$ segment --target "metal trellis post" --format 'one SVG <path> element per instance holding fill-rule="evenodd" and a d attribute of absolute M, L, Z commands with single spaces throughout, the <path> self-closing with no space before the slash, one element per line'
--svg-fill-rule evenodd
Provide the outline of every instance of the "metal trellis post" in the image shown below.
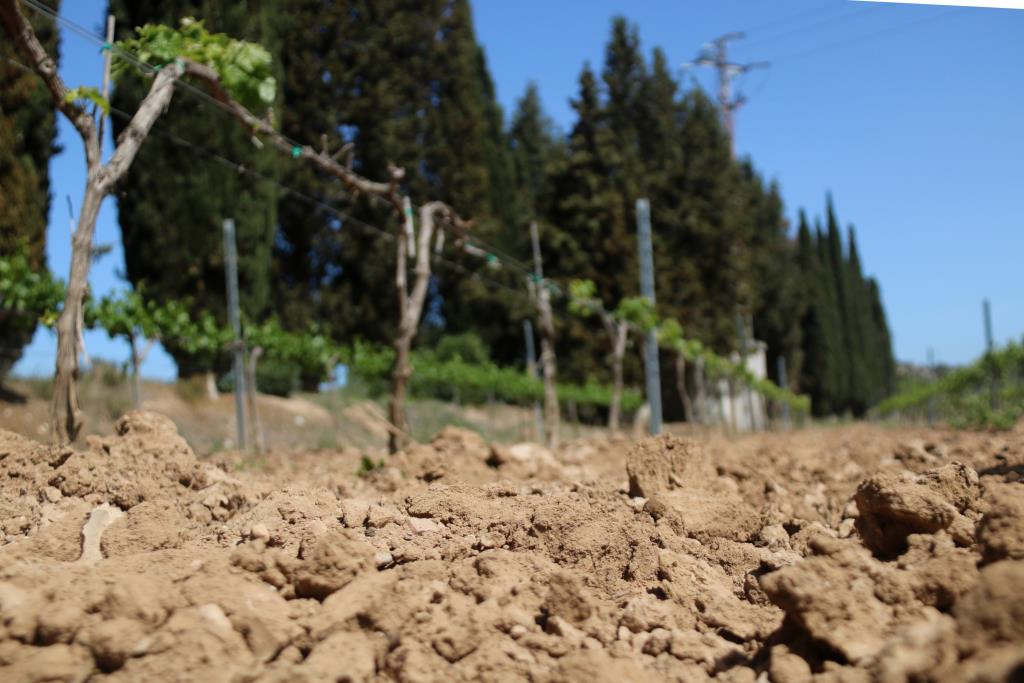
<path fill-rule="evenodd" d="M 233 352 L 234 358 L 233 367 L 237 438 L 239 449 L 246 449 L 245 383 L 244 343 L 242 339 L 239 301 L 235 223 L 233 219 L 225 219 L 223 223 L 224 251 L 229 320 L 234 336 Z"/>
<path fill-rule="evenodd" d="M 644 198 L 636 200 L 636 212 L 638 235 L 641 295 L 645 297 L 653 304 L 655 303 L 654 273 L 649 201 Z M 650 434 L 657 435 L 662 432 L 662 415 L 660 377 L 657 336 L 656 330 L 651 330 L 647 333 L 644 348 L 645 381 L 647 398 L 650 409 Z"/>

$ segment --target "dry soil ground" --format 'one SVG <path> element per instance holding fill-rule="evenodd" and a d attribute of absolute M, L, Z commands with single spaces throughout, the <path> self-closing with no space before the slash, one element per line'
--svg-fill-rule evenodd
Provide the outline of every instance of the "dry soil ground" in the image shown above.
<path fill-rule="evenodd" d="M 347 390 L 313 394 L 294 394 L 288 399 L 259 393 L 256 403 L 266 442 L 270 448 L 304 449 L 353 448 L 378 454 L 384 453 L 388 437 L 385 396 L 374 399 Z M 230 392 L 209 400 L 201 380 L 175 383 L 144 382 L 142 408 L 170 417 L 183 437 L 199 455 L 232 448 L 236 430 L 234 397 Z M 533 435 L 534 411 L 498 403 L 481 406 L 461 406 L 451 403 L 417 398 L 409 402 L 407 413 L 414 437 L 427 442 L 445 425 L 463 426 L 500 442 L 526 441 Z M 52 378 L 12 380 L 0 388 L 0 427 L 42 440 L 48 437 L 51 408 Z M 114 433 L 115 421 L 132 408 L 130 385 L 117 372 L 85 372 L 79 388 L 85 419 L 84 434 L 106 436 Z M 574 424 L 562 427 L 567 438 L 604 431 Z"/>
<path fill-rule="evenodd" d="M 0 680 L 9 681 L 655 681 L 999 681 L 1024 679 L 1024 430 L 996 435 L 883 429 L 867 425 L 740 438 L 671 436 L 637 442 L 600 438 L 569 443 L 553 454 L 535 445 L 493 446 L 469 431 L 446 428 L 430 444 L 413 446 L 370 473 L 356 477 L 360 451 L 275 452 L 258 464 L 229 454 L 198 459 L 170 421 L 155 413 L 132 413 L 79 449 L 50 447 L 0 429 Z"/>

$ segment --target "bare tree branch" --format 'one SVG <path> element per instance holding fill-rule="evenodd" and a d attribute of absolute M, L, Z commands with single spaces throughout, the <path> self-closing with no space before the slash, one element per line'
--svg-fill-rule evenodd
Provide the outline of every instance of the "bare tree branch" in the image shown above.
<path fill-rule="evenodd" d="M 406 439 L 403 434 L 408 432 L 404 406 L 407 383 L 413 369 L 409 361 L 412 341 L 415 337 L 428 291 L 431 272 L 431 239 L 441 220 L 461 234 L 470 227 L 470 223 L 458 217 L 448 205 L 440 201 L 432 201 L 420 207 L 420 225 L 415 269 L 415 280 L 410 294 L 406 277 L 408 242 L 401 236 L 396 236 L 396 291 L 398 299 L 399 323 L 394 343 L 395 359 L 392 374 L 392 387 L 388 410 L 391 423 L 399 430 L 389 435 L 389 451 L 394 454 Z"/>
<path fill-rule="evenodd" d="M 38 40 L 29 22 L 22 13 L 17 0 L 0 0 L 0 24 L 13 39 L 17 47 L 30 61 L 35 70 L 41 77 L 50 92 L 55 105 L 65 115 L 78 131 L 86 145 L 87 160 L 99 159 L 100 150 L 96 140 L 95 120 L 84 108 L 66 99 L 69 90 L 58 72 L 55 60 L 47 53 Z"/>
<path fill-rule="evenodd" d="M 390 178 L 388 182 L 373 181 L 359 175 L 346 166 L 338 163 L 323 150 L 318 152 L 309 146 L 296 147 L 272 126 L 270 122 L 259 118 L 232 98 L 225 90 L 216 71 L 208 66 L 184 59 L 185 73 L 194 77 L 205 83 L 213 96 L 237 119 L 250 131 L 265 136 L 277 148 L 291 154 L 296 158 L 307 159 L 324 172 L 339 179 L 354 192 L 361 192 L 385 201 L 401 216 L 402 208 L 398 185 L 404 177 L 404 169 L 394 166 L 389 166 Z"/>
<path fill-rule="evenodd" d="M 160 116 L 164 113 L 170 103 L 174 93 L 174 82 L 178 79 L 179 73 L 173 65 L 169 65 L 158 72 L 148 92 L 126 128 L 117 139 L 116 151 L 105 167 L 101 189 L 108 193 L 128 171 L 143 142 Z"/>
<path fill-rule="evenodd" d="M 430 244 L 438 221 L 446 223 L 461 233 L 469 228 L 471 222 L 461 219 L 445 202 L 433 201 L 420 206 L 420 221 L 415 268 L 416 278 L 412 291 L 408 296 L 408 301 L 400 321 L 400 335 L 404 332 L 414 331 L 419 322 L 428 288 L 431 271 L 430 257 L 431 253 Z"/>

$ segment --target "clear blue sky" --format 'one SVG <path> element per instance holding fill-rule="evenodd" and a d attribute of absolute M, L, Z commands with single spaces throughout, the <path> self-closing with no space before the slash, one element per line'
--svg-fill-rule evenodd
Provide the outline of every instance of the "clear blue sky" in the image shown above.
<path fill-rule="evenodd" d="M 832 190 L 840 221 L 855 224 L 865 269 L 881 283 L 898 359 L 923 362 L 931 346 L 940 362 L 964 363 L 982 351 L 981 299 L 991 298 L 997 342 L 1024 335 L 1024 213 L 1021 202 L 1024 154 L 1024 11 L 865 3 L 842 0 L 647 0 L 643 1 L 581 0 L 558 2 L 481 0 L 473 3 L 477 32 L 507 114 L 530 80 L 536 81 L 549 115 L 566 131 L 572 126 L 571 98 L 584 60 L 599 69 L 612 15 L 622 14 L 638 25 L 645 51 L 662 46 L 673 65 L 683 66 L 709 40 L 728 31 L 747 30 L 747 39 L 733 43 L 732 56 L 739 61 L 771 61 L 771 69 L 748 73 L 739 84 L 750 100 L 737 116 L 737 153 L 751 156 L 760 171 L 780 182 L 790 217 L 801 207 L 821 214 L 826 190 Z M 53 162 L 54 197 L 48 240 L 50 267 L 65 278 L 69 261 L 67 194 L 79 205 L 84 179 L 81 144 L 63 119 L 59 134 L 64 150 Z M 114 200 L 105 202 L 95 241 L 116 247 L 94 267 L 91 282 L 98 294 L 124 285 L 117 274 L 124 269 Z M 96 46 L 64 30 L 62 72 L 70 85 L 99 84 L 102 64 Z M 53 335 L 40 330 L 16 371 L 26 374 L 52 373 Z M 106 3 L 102 0 L 64 0 L 65 16 L 98 32 Z M 99 331 L 85 336 L 91 356 L 124 359 L 126 348 Z M 175 373 L 170 359 L 157 349 L 143 368 L 147 376 L 169 378 Z M 714 89 L 714 76 L 702 69 L 686 76 Z"/>

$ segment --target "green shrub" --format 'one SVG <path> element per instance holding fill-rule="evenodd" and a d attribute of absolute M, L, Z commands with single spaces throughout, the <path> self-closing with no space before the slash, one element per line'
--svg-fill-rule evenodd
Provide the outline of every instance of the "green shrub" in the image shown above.
<path fill-rule="evenodd" d="M 259 392 L 276 396 L 287 397 L 297 389 L 299 380 L 299 369 L 296 365 L 270 357 L 262 359 L 257 365 L 256 376 L 256 385 Z"/>
<path fill-rule="evenodd" d="M 434 351 L 415 351 L 412 355 L 413 374 L 410 380 L 410 393 L 420 397 L 433 397 L 443 400 L 457 399 L 463 403 L 483 403 L 490 399 L 508 403 L 525 405 L 543 399 L 543 382 L 538 378 L 529 376 L 522 369 L 498 366 L 488 361 L 481 363 L 468 363 L 459 359 L 440 361 Z M 371 384 L 376 381 L 387 382 L 394 356 L 391 349 L 356 345 L 349 363 L 350 377 L 356 375 Z M 575 401 L 578 406 L 589 405 L 606 407 L 610 404 L 611 388 L 591 382 L 583 385 L 558 384 L 558 394 L 561 402 Z M 637 391 L 625 390 L 622 397 L 622 408 L 627 411 L 636 410 L 644 401 Z"/>
<path fill-rule="evenodd" d="M 437 359 L 442 362 L 452 361 L 458 359 L 470 364 L 483 364 L 489 361 L 488 349 L 482 339 L 476 334 L 472 332 L 466 332 L 455 335 L 445 335 L 436 345 L 435 352 Z"/>
<path fill-rule="evenodd" d="M 875 410 L 876 414 L 903 413 L 924 415 L 931 404 L 939 415 L 955 428 L 1004 430 L 1011 429 L 1024 413 L 1024 394 L 1020 382 L 1022 365 L 1024 361 L 1024 343 L 1012 343 L 985 354 L 971 364 L 954 370 L 930 382 L 907 382 L 902 391 L 879 404 Z M 991 406 L 992 382 L 996 382 L 997 408 Z"/>
<path fill-rule="evenodd" d="M 299 369 L 297 365 L 271 357 L 265 357 L 258 362 L 256 372 L 256 389 L 260 393 L 284 397 L 288 397 L 297 389 L 299 382 Z M 218 390 L 225 393 L 233 393 L 235 385 L 233 369 L 217 378 L 217 384 Z"/>

